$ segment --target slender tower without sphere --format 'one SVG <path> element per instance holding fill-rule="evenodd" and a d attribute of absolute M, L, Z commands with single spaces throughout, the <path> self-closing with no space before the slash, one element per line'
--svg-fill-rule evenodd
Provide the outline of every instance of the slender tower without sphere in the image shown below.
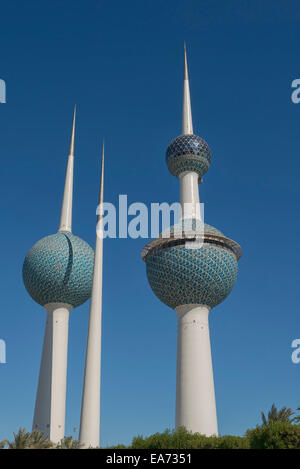
<path fill-rule="evenodd" d="M 185 52 L 182 134 L 172 141 L 166 152 L 166 161 L 170 172 L 180 180 L 180 198 L 182 209 L 182 218 L 178 225 L 171 227 L 168 237 L 163 234 L 157 239 L 146 245 L 142 252 L 142 257 L 146 264 L 147 277 L 153 291 L 161 301 L 175 310 L 178 318 L 176 402 L 176 428 L 183 426 L 188 430 L 209 436 L 218 434 L 212 362 L 208 319 L 210 310 L 224 300 L 233 288 L 237 274 L 237 262 L 241 255 L 241 249 L 239 245 L 225 236 L 215 228 L 202 222 L 199 207 L 199 194 L 198 185 L 210 166 L 211 154 L 207 143 L 193 132 L 187 60 Z"/>
<path fill-rule="evenodd" d="M 102 282 L 103 260 L 103 208 L 104 174 L 104 144 L 103 144 L 100 191 L 99 198 L 99 204 L 97 212 L 97 228 L 94 258 L 94 264 L 93 281 L 91 297 L 89 322 L 86 355 L 85 370 L 82 401 L 80 429 L 79 440 L 82 448 L 99 447 L 100 441 L 100 389 L 101 367 L 101 334 L 102 312 Z"/>
<path fill-rule="evenodd" d="M 45 307 L 47 314 L 46 324 L 33 423 L 33 430 L 42 431 L 49 439 L 55 443 L 59 442 L 64 436 L 65 420 L 66 394 L 68 331 L 69 313 L 73 308 L 82 304 L 90 297 L 92 283 L 93 261 L 93 250 L 86 242 L 72 234 L 72 208 L 75 120 L 75 110 L 66 175 L 59 229 L 57 233 L 46 237 L 37 242 L 29 251 L 24 261 L 23 270 L 23 278 L 24 284 L 29 294 L 36 302 Z"/>

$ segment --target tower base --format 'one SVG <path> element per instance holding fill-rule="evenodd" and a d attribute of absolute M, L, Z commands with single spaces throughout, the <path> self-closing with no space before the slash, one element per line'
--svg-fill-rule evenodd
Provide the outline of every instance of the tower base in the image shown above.
<path fill-rule="evenodd" d="M 64 437 L 65 423 L 66 389 L 67 367 L 68 333 L 69 312 L 72 308 L 71 305 L 60 303 L 50 303 L 44 306 L 47 312 L 47 316 L 39 378 L 32 429 L 42 431 L 52 442 L 57 443 Z"/>
<path fill-rule="evenodd" d="M 207 436 L 218 435 L 218 431 L 216 409 L 210 340 L 208 319 L 210 308 L 204 305 L 195 305 L 184 305 L 180 306 L 175 309 L 178 315 L 178 337 L 177 360 L 176 408 L 176 428 L 183 426 L 189 431 L 196 432 Z"/>

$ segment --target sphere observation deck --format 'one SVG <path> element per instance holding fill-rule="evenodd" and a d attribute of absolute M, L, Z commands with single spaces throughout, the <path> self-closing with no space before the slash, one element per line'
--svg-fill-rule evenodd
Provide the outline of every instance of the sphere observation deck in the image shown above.
<path fill-rule="evenodd" d="M 198 136 L 191 134 L 187 134 L 185 135 L 180 135 L 173 140 L 168 147 L 166 153 L 166 160 L 169 171 L 176 177 L 179 177 L 181 173 L 188 171 L 197 172 L 200 181 L 209 168 L 211 159 L 211 153 L 208 145 L 205 140 Z"/>
<path fill-rule="evenodd" d="M 25 287 L 32 298 L 38 303 L 43 306 L 49 303 L 64 303 L 69 304 L 73 307 L 81 305 L 90 297 L 92 284 L 94 257 L 93 249 L 83 240 L 69 232 L 65 231 L 60 231 L 55 234 L 43 238 L 36 243 L 30 250 L 26 256 L 23 266 L 23 279 Z"/>
<path fill-rule="evenodd" d="M 198 233 L 185 227 L 181 236 L 173 235 L 178 231 L 178 227 L 171 227 L 169 238 L 161 236 L 145 246 L 142 252 L 142 257 L 146 264 L 147 277 L 151 287 L 156 296 L 164 303 L 174 309 L 178 306 L 186 304 L 202 304 L 213 308 L 224 300 L 232 289 L 236 280 L 238 268 L 238 260 L 241 256 L 241 249 L 239 245 L 225 236 L 218 229 L 204 223 L 204 231 Z M 203 240 L 203 245 L 198 248 L 185 243 L 197 242 L 197 240 Z"/>

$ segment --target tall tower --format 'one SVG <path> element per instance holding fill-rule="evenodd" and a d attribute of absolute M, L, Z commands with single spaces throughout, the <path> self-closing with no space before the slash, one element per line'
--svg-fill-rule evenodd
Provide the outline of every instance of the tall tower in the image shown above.
<path fill-rule="evenodd" d="M 101 361 L 101 343 L 102 309 L 102 282 L 103 260 L 103 202 L 104 180 L 104 143 L 103 145 L 100 192 L 99 197 L 99 204 L 97 214 L 97 230 L 95 247 L 93 279 L 90 309 L 88 336 L 86 354 L 85 370 L 82 401 L 79 440 L 81 444 L 81 448 L 99 447 L 100 439 L 100 395 Z"/>
<path fill-rule="evenodd" d="M 43 347 L 33 423 L 33 430 L 40 430 L 55 443 L 59 442 L 64 436 L 65 420 L 66 392 L 68 334 L 69 312 L 75 307 L 84 303 L 90 296 L 92 283 L 93 263 L 94 257 L 92 248 L 83 240 L 72 234 L 72 208 L 74 152 L 75 110 L 72 131 L 59 228 L 57 233 L 43 238 L 32 247 L 26 256 L 23 266 L 23 278 L 24 284 L 29 294 L 36 302 L 45 307 L 47 314 Z"/>
<path fill-rule="evenodd" d="M 200 211 L 198 183 L 202 182 L 202 177 L 207 171 L 210 165 L 211 157 L 210 149 L 205 141 L 193 133 L 192 117 L 186 51 L 185 52 L 182 134 L 173 140 L 167 149 L 166 160 L 169 171 L 180 180 L 180 199 L 182 210 L 182 218 L 178 224 L 170 228 L 168 237 L 164 233 L 157 239 L 146 245 L 141 253 L 146 265 L 147 278 L 154 293 L 161 301 L 175 310 L 178 318 L 177 369 L 176 394 L 176 428 L 183 426 L 188 430 L 209 436 L 218 434 L 212 362 L 208 319 L 210 310 L 224 300 L 233 288 L 237 275 L 237 262 L 241 255 L 241 249 L 239 245 L 225 236 L 215 228 L 202 222 Z"/>

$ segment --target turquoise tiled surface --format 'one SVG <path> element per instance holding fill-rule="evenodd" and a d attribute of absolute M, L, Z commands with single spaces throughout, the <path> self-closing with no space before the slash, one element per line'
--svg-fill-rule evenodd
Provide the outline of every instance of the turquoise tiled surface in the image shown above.
<path fill-rule="evenodd" d="M 204 304 L 213 307 L 219 304 L 225 299 L 232 289 L 236 280 L 238 267 L 236 256 L 228 250 L 211 244 L 204 244 L 200 249 L 188 249 L 183 245 L 167 248 L 153 254 L 149 254 L 146 259 L 146 267 L 148 280 L 153 291 L 161 301 L 172 308 L 185 304 Z"/>
<path fill-rule="evenodd" d="M 203 222 L 194 218 L 184 218 L 174 225 L 170 226 L 170 228 L 169 228 L 160 234 L 161 237 L 164 233 L 169 231 L 171 236 L 174 232 L 175 236 L 177 232 L 180 233 L 186 231 L 195 231 L 195 233 L 197 233 L 197 229 L 202 231 L 199 232 L 202 233 L 203 227 Z M 204 232 L 224 236 L 222 232 L 216 228 L 211 225 L 204 223 Z"/>
<path fill-rule="evenodd" d="M 92 248 L 83 240 L 69 232 L 62 231 L 39 240 L 29 251 L 24 261 L 23 268 L 23 281 L 28 292 L 35 301 L 42 305 L 52 302 L 60 302 L 70 304 L 74 307 L 78 306 L 85 302 L 90 296 L 91 292 L 93 271 L 94 255 Z"/>

